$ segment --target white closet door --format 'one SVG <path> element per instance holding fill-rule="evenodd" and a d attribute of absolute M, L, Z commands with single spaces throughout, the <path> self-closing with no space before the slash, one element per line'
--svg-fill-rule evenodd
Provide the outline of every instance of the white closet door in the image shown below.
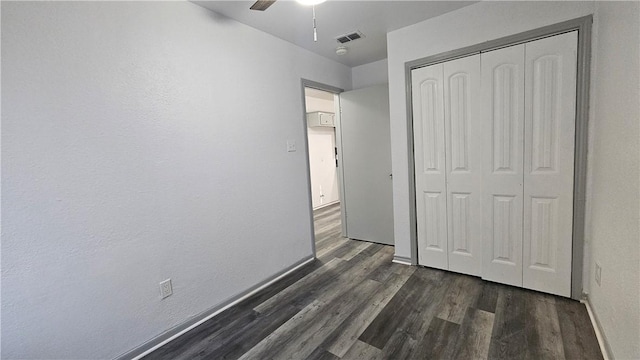
<path fill-rule="evenodd" d="M 477 135 L 482 133 L 482 125 L 479 110 L 480 80 L 480 55 L 475 55 L 444 63 L 444 88 L 447 200 L 448 220 L 448 254 L 449 270 L 477 276 L 481 275 L 482 252 L 482 137 Z"/>
<path fill-rule="evenodd" d="M 417 232 L 418 242 L 418 264 L 448 270 L 447 247 L 447 238 L 445 160 L 443 90 L 443 64 L 437 64 L 412 71 L 412 91 L 416 197 Z"/>
<path fill-rule="evenodd" d="M 526 43 L 526 58 L 525 130 L 524 219 L 524 262 L 523 287 L 570 297 L 571 278 L 574 159 L 577 31 Z"/>
<path fill-rule="evenodd" d="M 518 45 L 481 54 L 483 137 L 483 217 L 484 221 L 482 278 L 489 280 L 522 287 L 523 184 L 524 90 L 524 45 Z"/>

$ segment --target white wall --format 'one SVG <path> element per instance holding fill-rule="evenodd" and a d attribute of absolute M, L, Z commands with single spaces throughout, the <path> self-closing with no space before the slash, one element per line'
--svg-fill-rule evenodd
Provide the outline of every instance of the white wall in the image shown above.
<path fill-rule="evenodd" d="M 638 105 L 638 70 L 637 5 L 629 3 L 619 5 L 590 2 L 483 2 L 392 32 L 388 34 L 388 50 L 393 171 L 394 175 L 394 211 L 396 255 L 409 258 L 411 249 L 409 215 L 411 201 L 409 194 L 406 104 L 404 62 L 414 60 L 594 13 L 594 56 L 596 60 L 592 66 L 591 128 L 589 150 L 589 190 L 587 196 L 587 209 L 592 225 L 587 227 L 585 262 L 586 270 L 592 269 L 589 241 L 593 241 L 593 258 L 603 263 L 603 277 L 609 276 L 608 292 L 593 287 L 593 281 L 585 277 L 585 291 L 591 287 L 594 311 L 601 320 L 606 336 L 610 341 L 614 355 L 620 358 L 640 358 L 638 347 L 640 319 L 638 315 L 638 297 L 640 290 L 638 279 Z M 626 75 L 626 81 L 619 89 L 616 83 Z M 610 157 L 621 156 L 611 162 Z M 623 33 L 619 38 L 618 31 Z"/>
<path fill-rule="evenodd" d="M 386 58 L 378 61 L 358 66 L 352 68 L 352 86 L 353 90 L 376 85 L 388 84 L 388 62 Z"/>
<path fill-rule="evenodd" d="M 287 139 L 303 144 L 305 130 L 300 90 L 301 77 L 346 89 L 351 87 L 351 69 L 187 2 L 2 2 L 2 358 L 113 358 L 241 292 L 313 253 L 305 151 L 286 152 Z M 172 277 L 175 294 L 161 302 L 158 283 Z"/>
<path fill-rule="evenodd" d="M 590 215 L 587 231 L 591 244 L 591 259 L 588 271 L 593 274 L 596 261 L 602 268 L 602 278 L 600 287 L 595 281 L 595 276 L 591 276 L 589 282 L 589 299 L 616 359 L 640 359 L 640 133 L 640 2 L 598 2 L 594 30 L 598 35 L 593 51 L 593 82 L 591 127 L 590 178 Z"/>
<path fill-rule="evenodd" d="M 339 201 L 339 189 L 338 184 L 337 169 L 335 165 L 335 153 L 336 139 L 334 127 L 307 127 L 308 139 L 311 183 L 312 189 L 312 205 L 314 209 L 319 207 Z M 335 101 L 306 96 L 306 108 L 307 112 L 313 112 L 318 111 L 335 113 L 334 102 Z"/>

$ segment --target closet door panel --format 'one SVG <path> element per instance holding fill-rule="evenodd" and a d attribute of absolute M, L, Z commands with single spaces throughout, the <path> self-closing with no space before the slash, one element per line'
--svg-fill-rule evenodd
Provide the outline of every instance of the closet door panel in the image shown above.
<path fill-rule="evenodd" d="M 480 55 L 475 55 L 444 63 L 444 84 L 446 168 L 448 224 L 448 254 L 449 270 L 479 276 L 481 272 L 482 254 L 482 138 L 477 135 L 482 133 L 482 125 L 479 112 L 480 79 Z"/>
<path fill-rule="evenodd" d="M 443 64 L 437 64 L 412 71 L 412 93 L 416 196 L 417 235 L 418 239 L 418 264 L 443 269 L 448 269 L 447 244 L 447 208 L 444 113 L 443 92 Z"/>
<path fill-rule="evenodd" d="M 482 275 L 484 279 L 522 287 L 523 176 L 524 106 L 524 45 L 518 45 L 481 54 L 482 89 L 481 93 L 482 117 L 483 154 L 483 250 Z"/>
<path fill-rule="evenodd" d="M 524 258 L 523 287 L 570 297 L 573 203 L 574 155 L 575 137 L 575 118 L 577 31 L 530 42 L 525 45 L 526 59 L 525 121 L 524 188 Z"/>

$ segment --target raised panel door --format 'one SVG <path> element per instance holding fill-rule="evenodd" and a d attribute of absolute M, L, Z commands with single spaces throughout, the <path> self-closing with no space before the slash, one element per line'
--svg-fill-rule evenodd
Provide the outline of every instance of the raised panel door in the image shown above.
<path fill-rule="evenodd" d="M 577 31 L 564 34 L 526 43 L 525 138 L 524 161 L 524 210 L 523 287 L 570 297 L 571 279 L 571 264 L 575 130 Z"/>
<path fill-rule="evenodd" d="M 482 107 L 483 167 L 483 252 L 482 275 L 484 279 L 522 287 L 522 250 L 523 182 L 524 92 L 524 45 L 517 45 L 481 54 L 482 87 L 481 96 Z"/>
<path fill-rule="evenodd" d="M 443 64 L 438 64 L 412 70 L 412 101 L 413 121 L 416 200 L 417 233 L 418 247 L 418 264 L 443 269 L 448 269 L 447 220 L 447 205 L 444 127 L 443 80 Z"/>
<path fill-rule="evenodd" d="M 449 270 L 472 275 L 480 276 L 482 263 L 482 138 L 477 135 L 482 133 L 482 124 L 479 109 L 480 83 L 480 55 L 475 55 L 444 63 L 444 100 L 446 164 L 448 227 L 448 254 Z"/>

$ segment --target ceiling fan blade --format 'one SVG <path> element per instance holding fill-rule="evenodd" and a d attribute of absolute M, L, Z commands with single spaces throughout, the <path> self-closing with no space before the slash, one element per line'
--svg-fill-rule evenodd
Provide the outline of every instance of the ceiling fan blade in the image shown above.
<path fill-rule="evenodd" d="M 252 10 L 254 10 L 263 11 L 270 7 L 276 0 L 258 0 L 249 8 Z"/>

